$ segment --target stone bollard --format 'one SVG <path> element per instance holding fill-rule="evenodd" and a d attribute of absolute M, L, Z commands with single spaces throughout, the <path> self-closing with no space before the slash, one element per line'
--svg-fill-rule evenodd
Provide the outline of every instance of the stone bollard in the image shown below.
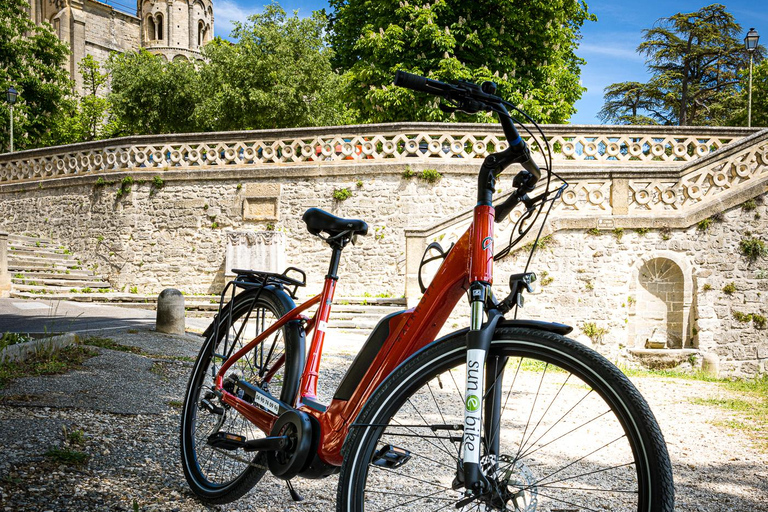
<path fill-rule="evenodd" d="M 159 295 L 157 303 L 156 331 L 165 333 L 176 334 L 185 334 L 185 309 L 184 298 L 180 291 L 172 288 L 164 289 Z"/>
<path fill-rule="evenodd" d="M 8 270 L 7 261 L 8 233 L 0 232 L 0 297 L 7 297 L 10 295 L 11 285 L 11 279 Z"/>
<path fill-rule="evenodd" d="M 719 376 L 719 359 L 717 355 L 713 353 L 702 353 L 702 371 L 706 374 L 713 377 L 718 378 Z"/>

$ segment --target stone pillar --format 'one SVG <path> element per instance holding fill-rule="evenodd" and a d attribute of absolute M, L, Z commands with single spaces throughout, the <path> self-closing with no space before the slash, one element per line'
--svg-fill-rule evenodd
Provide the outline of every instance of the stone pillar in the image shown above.
<path fill-rule="evenodd" d="M 627 215 L 628 213 L 629 192 L 628 179 L 613 179 L 611 187 L 611 197 L 612 215 Z"/>
<path fill-rule="evenodd" d="M 8 233 L 0 232 L 0 297 L 8 297 L 10 293 L 11 285 L 10 273 L 8 271 L 7 259 L 8 241 Z"/>
<path fill-rule="evenodd" d="M 180 291 L 171 287 L 162 291 L 158 297 L 156 321 L 156 330 L 160 332 L 174 334 L 185 334 L 185 309 L 184 298 Z"/>
<path fill-rule="evenodd" d="M 197 41 L 195 33 L 194 7 L 193 3 L 188 3 L 188 23 L 189 41 L 188 48 L 191 50 L 195 50 Z"/>
<path fill-rule="evenodd" d="M 172 42 L 173 32 L 172 28 L 173 26 L 173 20 L 172 16 L 173 12 L 173 0 L 167 0 L 167 15 L 166 22 L 167 20 L 167 25 L 165 33 L 166 39 L 166 46 L 173 46 Z M 172 61 L 172 58 L 168 59 Z"/>
<path fill-rule="evenodd" d="M 415 306 L 418 302 L 421 292 L 418 282 L 419 267 L 423 253 L 426 248 L 426 237 L 406 232 L 405 265 L 405 295 L 408 308 Z"/>

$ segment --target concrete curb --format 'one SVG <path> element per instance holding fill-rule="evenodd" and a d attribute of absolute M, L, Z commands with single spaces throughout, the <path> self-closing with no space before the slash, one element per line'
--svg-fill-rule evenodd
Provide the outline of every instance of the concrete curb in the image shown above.
<path fill-rule="evenodd" d="M 74 344 L 77 339 L 77 335 L 73 333 L 66 333 L 66 334 L 47 337 L 38 339 L 34 339 L 28 342 L 9 346 L 0 351 L 0 362 L 25 360 L 31 355 L 39 351 L 44 350 L 60 349 Z"/>

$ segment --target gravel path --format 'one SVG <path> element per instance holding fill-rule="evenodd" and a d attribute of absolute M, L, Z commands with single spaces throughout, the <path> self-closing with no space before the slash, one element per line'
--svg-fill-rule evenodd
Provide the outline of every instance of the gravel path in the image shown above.
<path fill-rule="evenodd" d="M 191 337 L 174 337 L 147 331 L 110 334 L 117 343 L 140 347 L 148 356 L 99 349 L 100 355 L 88 361 L 84 368 L 62 376 L 21 379 L 0 392 L 0 509 L 7 511 L 78 511 L 135 510 L 180 511 L 220 510 L 225 511 L 325 511 L 334 509 L 337 479 L 333 476 L 321 481 L 294 480 L 297 490 L 307 499 L 302 503 L 292 503 L 284 484 L 268 475 L 252 492 L 234 504 L 217 507 L 205 507 L 191 497 L 178 460 L 178 425 L 181 400 L 199 340 Z M 674 468 L 678 511 L 768 511 L 768 454 L 741 432 L 723 425 L 733 414 L 711 406 L 694 404 L 693 398 L 722 398 L 729 393 L 716 383 L 649 377 L 633 379 L 650 404 L 666 437 Z M 321 393 L 326 398 L 332 394 L 332 383 L 340 379 L 363 340 L 357 335 L 343 336 L 340 344 L 327 343 L 322 366 Z M 65 432 L 84 431 L 84 441 L 74 448 L 90 455 L 88 462 L 79 466 L 54 462 L 44 454 L 54 447 L 67 447 Z"/>

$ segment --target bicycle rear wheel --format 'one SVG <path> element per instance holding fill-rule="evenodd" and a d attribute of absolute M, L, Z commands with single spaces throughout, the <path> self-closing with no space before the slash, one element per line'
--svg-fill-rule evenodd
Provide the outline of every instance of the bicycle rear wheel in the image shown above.
<path fill-rule="evenodd" d="M 217 319 L 219 329 L 209 328 L 209 334 L 196 361 L 189 381 L 181 416 L 181 456 L 184 473 L 192 491 L 203 501 L 214 504 L 228 503 L 239 498 L 251 489 L 262 477 L 266 470 L 266 455 L 247 453 L 241 450 L 229 450 L 208 444 L 209 436 L 220 431 L 241 436 L 248 440 L 264 437 L 264 433 L 229 406 L 219 401 L 213 391 L 213 380 L 224 361 L 273 324 L 294 307 L 293 300 L 282 290 L 272 286 L 240 293 L 224 308 Z M 292 403 L 297 394 L 304 356 L 304 340 L 303 331 L 297 322 L 290 322 L 233 365 L 224 377 L 233 375 L 270 392 L 274 396 L 287 403 Z"/>
<path fill-rule="evenodd" d="M 433 344 L 403 364 L 378 388 L 352 426 L 346 445 L 339 483 L 337 506 L 339 511 L 444 510 L 576 511 L 593 510 L 660 512 L 673 511 L 674 495 L 671 466 L 661 432 L 646 403 L 626 377 L 602 356 L 580 344 L 555 334 L 530 329 L 498 327 L 487 358 L 486 405 L 492 390 L 498 390 L 499 422 L 485 427 L 481 442 L 481 467 L 491 486 L 484 495 L 470 500 L 457 471 L 461 463 L 464 406 L 466 341 L 463 333 Z M 498 451 L 488 448 L 498 444 Z"/>

